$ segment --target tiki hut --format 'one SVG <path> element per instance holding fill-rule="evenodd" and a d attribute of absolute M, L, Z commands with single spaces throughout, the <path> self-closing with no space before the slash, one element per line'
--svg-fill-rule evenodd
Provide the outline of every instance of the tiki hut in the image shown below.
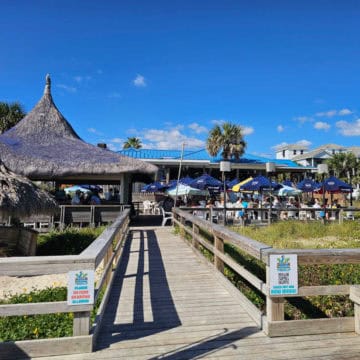
<path fill-rule="evenodd" d="M 52 214 L 58 206 L 54 198 L 45 191 L 38 189 L 31 181 L 8 170 L 0 160 L 0 218 L 3 219 L 10 216 L 22 217 L 37 214 Z"/>
<path fill-rule="evenodd" d="M 157 167 L 151 164 L 136 159 L 130 158 L 85 142 L 78 136 L 72 127 L 59 111 L 54 103 L 51 93 L 51 83 L 49 75 L 47 75 L 45 88 L 43 96 L 34 108 L 15 126 L 0 136 L 0 158 L 9 169 L 32 180 L 54 181 L 58 183 L 81 183 L 85 182 L 100 183 L 119 183 L 123 174 L 152 174 L 157 171 Z"/>

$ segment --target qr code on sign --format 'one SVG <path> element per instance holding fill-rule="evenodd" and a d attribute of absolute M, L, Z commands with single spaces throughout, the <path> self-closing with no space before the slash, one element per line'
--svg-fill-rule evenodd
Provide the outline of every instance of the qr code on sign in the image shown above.
<path fill-rule="evenodd" d="M 284 285 L 289 284 L 289 273 L 285 273 L 279 272 L 278 275 L 278 282 L 280 285 Z"/>

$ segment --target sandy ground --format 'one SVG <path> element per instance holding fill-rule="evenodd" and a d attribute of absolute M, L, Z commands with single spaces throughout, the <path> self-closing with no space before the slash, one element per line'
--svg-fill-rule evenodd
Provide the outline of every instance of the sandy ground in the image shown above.
<path fill-rule="evenodd" d="M 0 299 L 4 299 L 12 295 L 24 293 L 28 293 L 33 290 L 39 290 L 44 289 L 50 287 L 58 287 L 67 286 L 67 274 L 54 274 L 52 275 L 30 276 L 15 277 L 3 276 L 0 277 Z M 95 282 L 99 281 L 101 277 L 103 270 L 103 264 L 101 263 L 97 269 L 95 273 Z"/>
<path fill-rule="evenodd" d="M 3 299 L 9 296 L 22 293 L 27 293 L 35 289 L 44 289 L 48 287 L 52 287 L 67 286 L 67 274 L 55 274 L 53 275 L 32 276 L 30 277 L 26 276 L 22 277 L 14 277 L 4 276 L 0 277 L 0 299 Z"/>

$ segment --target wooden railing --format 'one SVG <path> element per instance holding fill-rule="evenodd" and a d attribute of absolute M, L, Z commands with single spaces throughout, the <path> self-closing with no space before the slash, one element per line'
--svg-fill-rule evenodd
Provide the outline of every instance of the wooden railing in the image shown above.
<path fill-rule="evenodd" d="M 47 231 L 54 228 L 58 228 L 62 229 L 67 226 L 87 226 L 94 227 L 98 225 L 105 224 L 115 221 L 122 210 L 132 207 L 130 205 L 120 204 L 118 205 L 60 205 L 56 214 L 51 216 L 35 215 L 28 217 L 19 219 L 22 224 L 26 227 L 29 227 L 35 229 L 40 232 Z M 11 218 L 8 222 L 11 223 Z"/>
<path fill-rule="evenodd" d="M 90 352 L 92 351 L 93 344 L 97 336 L 105 307 L 108 299 L 113 278 L 113 269 L 119 261 L 123 244 L 128 232 L 130 210 L 126 208 L 117 218 L 94 242 L 79 255 L 5 258 L 0 258 L 0 274 L 8 276 L 28 276 L 31 285 L 31 276 L 53 274 L 64 274 L 72 270 L 101 270 L 101 276 L 95 285 L 95 304 L 101 292 L 104 293 L 98 312 L 95 325 L 90 325 L 90 315 L 94 305 L 68 305 L 66 301 L 57 302 L 0 305 L 0 317 L 57 313 L 73 313 L 73 337 L 0 343 L 0 358 L 6 358 L 16 353 L 20 350 L 30 356 L 40 356 Z"/>
<path fill-rule="evenodd" d="M 360 212 L 360 208 L 339 208 L 335 209 L 327 208 L 326 209 L 309 207 L 305 208 L 267 208 L 263 207 L 257 208 L 244 208 L 232 206 L 234 207 L 221 208 L 209 207 L 211 208 L 193 207 L 181 207 L 181 210 L 190 211 L 200 217 L 210 220 L 213 222 L 222 222 L 224 218 L 224 213 L 226 210 L 226 217 L 228 221 L 238 220 L 241 224 L 262 222 L 267 223 L 270 217 L 272 221 L 289 219 L 305 221 L 319 220 L 334 221 L 341 223 L 345 220 L 354 220 L 356 214 Z M 241 211 L 244 216 L 238 216 Z M 242 221 L 247 218 L 246 223 Z"/>
<path fill-rule="evenodd" d="M 193 215 L 187 211 L 174 207 L 174 224 L 179 226 L 181 235 L 191 239 L 192 247 L 198 251 L 200 246 L 213 253 L 213 266 L 224 276 L 224 265 L 229 267 L 253 287 L 263 294 L 266 299 L 266 310 L 265 314 L 244 296 L 241 297 L 243 306 L 257 323 L 270 336 L 283 336 L 343 332 L 353 332 L 356 326 L 360 332 L 360 324 L 354 321 L 360 322 L 360 305 L 356 307 L 356 317 L 328 318 L 301 320 L 284 320 L 284 298 L 325 295 L 348 295 L 352 292 L 352 299 L 360 304 L 360 296 L 355 290 L 357 286 L 351 285 L 300 286 L 296 295 L 271 296 L 270 291 L 269 255 L 296 254 L 298 259 L 298 264 L 302 265 L 325 264 L 329 265 L 336 264 L 355 264 L 360 263 L 360 249 L 316 249 L 310 250 L 292 249 L 280 250 L 236 233 L 223 226 L 212 223 Z M 266 268 L 266 282 L 238 263 L 234 259 L 224 252 L 224 242 L 234 246 L 263 263 Z M 207 234 L 210 239 L 200 234 Z"/>

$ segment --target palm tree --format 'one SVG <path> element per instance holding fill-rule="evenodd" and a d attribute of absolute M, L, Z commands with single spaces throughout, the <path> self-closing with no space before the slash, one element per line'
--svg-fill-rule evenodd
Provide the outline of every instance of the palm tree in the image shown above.
<path fill-rule="evenodd" d="M 212 156 L 216 156 L 222 149 L 221 155 L 224 160 L 229 160 L 232 158 L 239 159 L 244 153 L 246 147 L 246 143 L 243 138 L 243 130 L 241 126 L 228 122 L 224 122 L 221 126 L 217 125 L 210 131 L 206 142 L 206 146 L 208 153 Z"/>
<path fill-rule="evenodd" d="M 123 149 L 133 148 L 136 149 L 140 149 L 142 146 L 141 140 L 139 138 L 135 137 L 128 137 L 126 142 L 124 142 L 123 147 Z"/>
<path fill-rule="evenodd" d="M 6 131 L 18 123 L 26 114 L 21 104 L 17 102 L 12 103 L 0 102 L 0 134 Z"/>
<path fill-rule="evenodd" d="M 327 160 L 328 165 L 330 170 L 332 170 L 337 177 L 346 178 L 349 172 L 352 174 L 353 170 L 353 168 L 355 172 L 358 168 L 359 164 L 357 157 L 351 152 L 347 152 L 349 153 L 340 153 L 334 154 L 331 158 Z"/>

